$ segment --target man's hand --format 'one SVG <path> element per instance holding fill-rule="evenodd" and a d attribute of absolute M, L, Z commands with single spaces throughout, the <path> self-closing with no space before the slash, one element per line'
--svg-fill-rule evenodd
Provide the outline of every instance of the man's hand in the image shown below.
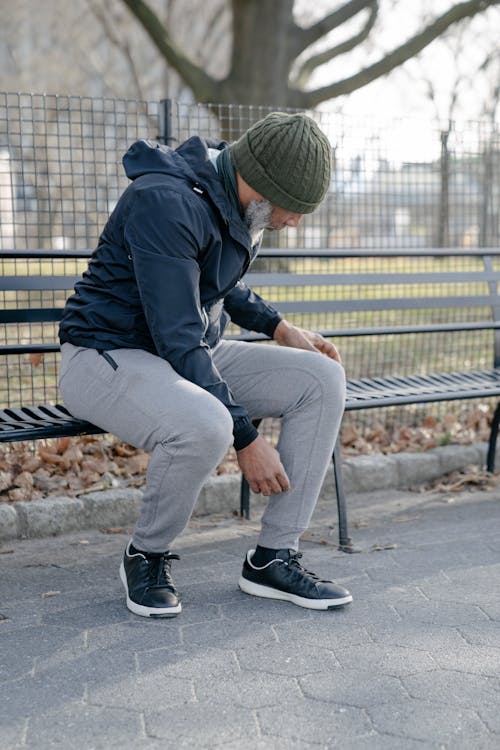
<path fill-rule="evenodd" d="M 300 328 L 289 323 L 285 320 L 281 320 L 274 332 L 273 337 L 279 345 L 319 352 L 335 360 L 341 365 L 341 358 L 339 353 L 335 346 L 318 333 Z"/>
<path fill-rule="evenodd" d="M 258 436 L 253 442 L 236 453 L 239 466 L 244 476 L 253 492 L 268 496 L 272 493 L 279 493 L 288 491 L 290 487 L 289 479 L 281 462 L 279 454 L 262 436 Z"/>

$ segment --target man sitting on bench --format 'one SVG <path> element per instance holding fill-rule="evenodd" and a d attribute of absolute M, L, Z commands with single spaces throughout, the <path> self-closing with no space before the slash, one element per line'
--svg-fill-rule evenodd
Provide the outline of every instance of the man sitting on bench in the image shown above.
<path fill-rule="evenodd" d="M 131 181 L 106 224 L 88 268 L 66 304 L 60 330 L 62 357 L 59 386 L 65 403 L 73 415 L 89 421 L 133 445 L 151 452 L 142 509 L 120 569 L 130 611 L 142 616 L 167 617 L 181 612 L 181 603 L 171 575 L 172 543 L 188 522 L 202 486 L 234 442 L 239 465 L 252 490 L 269 498 L 256 549 L 248 551 L 238 585 L 250 595 L 289 601 L 303 607 L 325 611 L 352 601 L 349 591 L 334 582 L 322 580 L 300 564 L 299 537 L 308 526 L 328 466 L 341 421 L 345 394 L 345 376 L 336 347 L 318 334 L 293 326 L 240 281 L 258 251 L 263 231 L 294 227 L 321 203 L 330 183 L 331 157 L 329 142 L 315 122 L 304 114 L 272 113 L 254 125 L 232 146 L 192 137 L 175 150 L 145 141 L 134 143 L 122 161 Z M 228 319 L 242 327 L 269 335 L 280 347 L 220 339 Z M 257 432 L 251 420 L 265 417 L 281 417 L 281 430 L 277 450 Z"/>

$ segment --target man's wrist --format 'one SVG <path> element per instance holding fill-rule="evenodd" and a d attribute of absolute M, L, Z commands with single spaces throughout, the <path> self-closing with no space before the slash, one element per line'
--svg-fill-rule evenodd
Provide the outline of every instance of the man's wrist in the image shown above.
<path fill-rule="evenodd" d="M 273 334 L 273 339 L 279 343 L 280 343 L 280 340 L 284 338 L 289 330 L 293 327 L 291 325 L 286 319 L 282 319 L 278 324 Z"/>
<path fill-rule="evenodd" d="M 276 312 L 275 315 L 267 322 L 265 326 L 262 326 L 262 332 L 273 339 L 275 330 L 282 320 L 281 316 Z"/>
<path fill-rule="evenodd" d="M 257 430 L 248 417 L 239 419 L 235 424 L 233 432 L 234 440 L 234 448 L 237 452 L 247 446 L 257 438 L 259 434 Z"/>

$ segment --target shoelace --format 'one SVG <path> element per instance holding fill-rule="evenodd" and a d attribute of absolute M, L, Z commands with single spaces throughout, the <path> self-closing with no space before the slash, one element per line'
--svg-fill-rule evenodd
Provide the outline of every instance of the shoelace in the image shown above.
<path fill-rule="evenodd" d="M 168 587 L 175 591 L 175 586 L 171 574 L 171 560 L 180 560 L 180 556 L 174 553 L 166 552 L 160 555 L 147 558 L 150 565 L 150 576 L 155 582 L 151 584 L 151 588 L 159 588 Z"/>
<path fill-rule="evenodd" d="M 301 552 L 295 552 L 297 553 L 291 554 L 288 561 L 284 561 L 292 571 L 302 576 L 306 576 L 315 582 L 322 580 L 316 574 L 309 570 L 305 569 L 299 561 L 303 556 Z"/>

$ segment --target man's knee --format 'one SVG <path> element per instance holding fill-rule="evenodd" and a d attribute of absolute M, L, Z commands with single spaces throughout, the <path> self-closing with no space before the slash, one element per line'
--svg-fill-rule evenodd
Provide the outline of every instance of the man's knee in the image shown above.
<path fill-rule="evenodd" d="M 307 360 L 307 367 L 301 370 L 301 388 L 299 402 L 303 408 L 317 408 L 320 404 L 320 411 L 323 416 L 329 415 L 329 419 L 336 420 L 344 410 L 346 389 L 344 368 L 339 363 L 323 355 L 311 353 L 311 355 Z"/>
<path fill-rule="evenodd" d="M 207 450 L 213 449 L 217 451 L 225 453 L 229 448 L 233 441 L 233 421 L 228 409 L 219 402 L 216 402 L 215 409 L 206 412 L 201 419 L 201 423 L 199 432 L 203 443 L 207 448 Z"/>
<path fill-rule="evenodd" d="M 233 438 L 233 421 L 229 412 L 225 406 L 213 397 L 205 404 L 205 408 L 190 414 L 177 426 L 175 431 L 177 441 L 186 445 L 190 445 L 195 453 L 206 456 L 208 460 L 220 460 L 232 444 Z"/>
<path fill-rule="evenodd" d="M 316 374 L 321 383 L 321 389 L 323 409 L 330 412 L 331 419 L 339 417 L 344 410 L 346 393 L 346 383 L 345 372 L 342 366 L 336 361 L 324 356 L 321 368 Z"/>
<path fill-rule="evenodd" d="M 345 389 L 346 381 L 344 368 L 336 361 L 326 356 L 314 353 L 304 352 L 310 355 L 306 360 L 307 366 L 303 369 L 304 385 L 305 390 L 320 394 L 325 399 L 330 400 L 343 401 L 345 398 Z"/>
<path fill-rule="evenodd" d="M 321 370 L 318 370 L 318 376 L 322 377 L 322 382 L 324 382 L 326 386 L 334 391 L 343 395 L 345 394 L 345 389 L 346 381 L 344 367 L 336 361 L 325 356 L 321 357 Z"/>

